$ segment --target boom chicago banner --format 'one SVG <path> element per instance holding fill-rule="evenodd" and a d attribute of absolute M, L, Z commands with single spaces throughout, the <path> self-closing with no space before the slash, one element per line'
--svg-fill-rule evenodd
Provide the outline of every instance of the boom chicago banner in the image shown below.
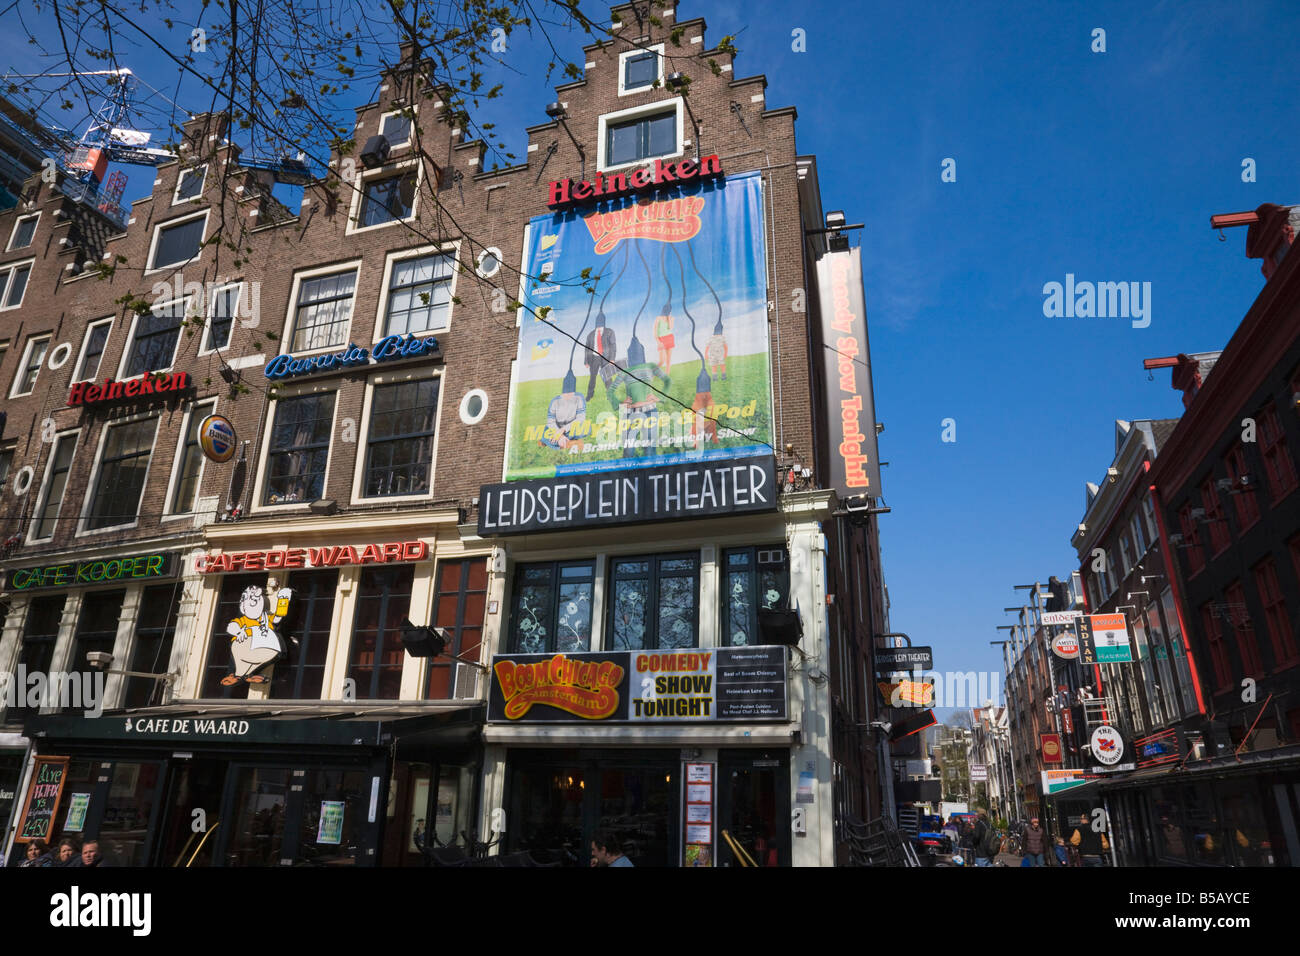
<path fill-rule="evenodd" d="M 509 481 L 771 454 L 772 415 L 762 181 L 757 172 L 720 179 L 669 184 L 644 195 L 600 199 L 530 221 L 525 244 L 525 283 L 504 478 Z"/>

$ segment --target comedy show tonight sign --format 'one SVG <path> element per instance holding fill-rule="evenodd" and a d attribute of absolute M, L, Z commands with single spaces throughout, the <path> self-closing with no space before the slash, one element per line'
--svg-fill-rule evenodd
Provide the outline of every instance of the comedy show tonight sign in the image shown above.
<path fill-rule="evenodd" d="M 559 722 L 635 722 L 787 720 L 786 649 L 782 646 L 741 647 L 692 649 L 672 652 L 630 651 L 500 655 L 493 658 L 488 721 L 508 723 Z"/>

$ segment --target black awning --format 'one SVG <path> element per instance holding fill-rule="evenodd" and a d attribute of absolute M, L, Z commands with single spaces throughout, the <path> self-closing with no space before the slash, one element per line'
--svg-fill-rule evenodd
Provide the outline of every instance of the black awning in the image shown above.
<path fill-rule="evenodd" d="M 1270 770 L 1292 769 L 1300 766 L 1300 745 L 1245 753 L 1239 756 L 1227 755 L 1180 765 L 1174 764 L 1108 775 L 1048 796 L 1052 799 L 1074 799 L 1077 795 L 1148 786 L 1157 784 L 1190 782 L 1202 779 L 1207 775 L 1223 776 Z"/>
<path fill-rule="evenodd" d="M 354 704 L 335 702 L 223 702 L 180 702 L 164 706 L 105 713 L 96 719 L 72 714 L 35 715 L 24 721 L 24 736 L 40 741 L 99 742 L 139 747 L 152 745 L 169 749 L 255 745 L 385 748 L 397 741 L 457 745 L 467 743 L 480 731 L 486 711 L 479 701 L 424 702 L 416 705 L 392 703 Z"/>

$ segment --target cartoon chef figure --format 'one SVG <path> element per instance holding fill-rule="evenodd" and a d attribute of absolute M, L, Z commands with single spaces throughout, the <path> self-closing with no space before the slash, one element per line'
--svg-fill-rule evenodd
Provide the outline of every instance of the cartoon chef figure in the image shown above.
<path fill-rule="evenodd" d="M 292 591 L 287 588 L 278 588 L 278 581 L 271 578 L 265 591 L 257 586 L 250 586 L 243 591 L 240 598 L 240 616 L 228 622 L 227 632 L 231 637 L 231 649 L 233 672 L 222 678 L 221 684 L 227 686 L 243 681 L 250 684 L 268 683 L 269 678 L 260 672 L 285 655 L 284 645 L 275 627 L 287 613 Z M 273 594 L 274 612 L 268 613 L 268 598 Z"/>

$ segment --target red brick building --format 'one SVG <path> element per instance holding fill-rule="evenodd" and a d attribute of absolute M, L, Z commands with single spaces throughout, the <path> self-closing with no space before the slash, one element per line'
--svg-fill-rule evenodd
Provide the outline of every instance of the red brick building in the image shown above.
<path fill-rule="evenodd" d="M 624 5 L 607 43 L 587 47 L 584 78 L 559 87 L 520 164 L 484 172 L 486 145 L 468 139 L 408 50 L 356 121 L 356 150 L 333 156 L 330 175 L 307 186 L 296 212 L 275 199 L 267 172 L 242 165 L 219 116 L 188 122 L 180 161 L 159 167 L 152 195 L 133 204 L 127 230 L 105 237 L 55 185 L 32 181 L 24 204 L 0 217 L 7 287 L 0 313 L 7 420 L 0 441 L 6 613 L 0 658 L 13 670 L 81 673 L 110 653 L 101 718 L 48 706 L 7 711 L 41 755 L 68 756 L 68 786 L 85 818 L 55 821 L 64 831 L 99 836 L 118 863 L 413 865 L 463 831 L 499 838 L 499 851 L 585 863 L 592 828 L 615 826 L 637 864 L 731 863 L 740 846 L 762 865 L 833 865 L 842 855 L 843 821 L 881 814 L 870 659 L 874 636 L 889 630 L 874 513 L 844 509 L 833 488 L 816 263 L 832 253 L 813 159 L 796 153 L 793 108 L 768 109 L 763 76 L 735 77 L 731 52 L 708 49 L 703 20 L 642 21 Z M 568 700 L 584 664 L 622 668 L 620 680 L 590 690 L 622 709 L 593 716 L 551 706 L 507 707 L 505 675 L 535 655 L 556 664 Z M 204 457 L 199 422 L 224 415 L 237 437 L 228 462 Z M 227 827 L 191 842 L 190 806 L 218 807 Z M 559 270 L 584 242 L 595 266 L 586 277 Z M 439 656 L 421 656 L 419 628 L 428 623 L 447 644 Z M 546 502 L 548 522 L 525 517 L 518 502 Z M 671 669 L 697 669 L 690 684 L 656 682 Z M 854 495 L 858 507 L 879 501 L 875 485 Z"/>

